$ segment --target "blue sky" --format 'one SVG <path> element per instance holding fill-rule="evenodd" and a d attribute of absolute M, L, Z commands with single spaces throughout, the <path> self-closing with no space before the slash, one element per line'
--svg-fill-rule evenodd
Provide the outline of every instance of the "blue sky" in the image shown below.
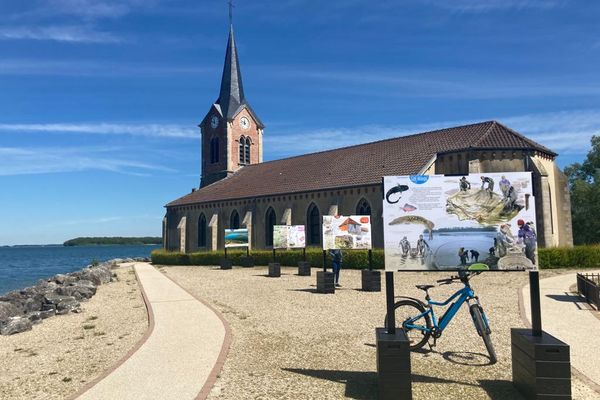
<path fill-rule="evenodd" d="M 364 0 L 240 0 L 235 2 L 234 23 L 246 96 L 266 126 L 264 150 L 266 160 L 493 118 L 557 151 L 560 166 L 584 159 L 592 134 L 600 134 L 600 28 L 600 2 L 568 0 L 383 0 L 376 2 Z M 58 243 L 75 236 L 120 235 L 159 235 L 164 205 L 199 185 L 199 132 L 196 127 L 218 95 L 228 29 L 226 0 L 27 0 L 0 1 L 0 207 L 0 244 Z"/>

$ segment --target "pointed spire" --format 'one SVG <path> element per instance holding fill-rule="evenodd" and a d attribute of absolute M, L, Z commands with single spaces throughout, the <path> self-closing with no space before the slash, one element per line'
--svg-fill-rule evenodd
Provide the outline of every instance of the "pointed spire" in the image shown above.
<path fill-rule="evenodd" d="M 219 98 L 216 103 L 220 105 L 223 116 L 229 120 L 235 116 L 241 105 L 246 104 L 245 100 L 236 46 L 234 38 L 233 25 L 230 25 L 230 30 L 222 78 Z"/>

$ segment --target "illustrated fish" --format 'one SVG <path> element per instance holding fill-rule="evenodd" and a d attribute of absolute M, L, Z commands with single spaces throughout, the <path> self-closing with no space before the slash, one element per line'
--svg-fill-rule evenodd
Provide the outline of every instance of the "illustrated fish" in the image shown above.
<path fill-rule="evenodd" d="M 399 184 L 389 189 L 385 197 L 386 201 L 390 204 L 394 204 L 398 202 L 400 199 L 403 192 L 409 189 L 408 185 L 403 185 Z M 396 193 L 400 194 L 396 200 L 395 201 L 391 200 L 390 201 L 390 197 Z"/>
<path fill-rule="evenodd" d="M 410 204 L 406 203 L 405 204 L 402 208 L 403 211 L 406 212 L 411 212 L 416 210 L 418 208 Z"/>

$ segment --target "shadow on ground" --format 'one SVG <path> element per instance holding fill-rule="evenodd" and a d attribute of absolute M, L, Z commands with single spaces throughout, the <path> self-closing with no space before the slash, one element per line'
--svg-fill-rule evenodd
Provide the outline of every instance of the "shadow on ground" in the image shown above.
<path fill-rule="evenodd" d="M 378 381 L 377 372 L 326 370 L 283 368 L 283 370 L 316 378 L 335 382 L 345 384 L 345 397 L 358 400 L 372 400 L 378 398 Z M 519 400 L 523 399 L 515 389 L 510 381 L 500 380 L 479 380 L 478 384 L 474 383 L 417 374 L 412 374 L 412 383 L 446 384 L 461 385 L 472 387 L 481 387 L 492 400 Z M 463 398 L 458 393 L 453 397 L 453 393 L 448 393 L 447 399 L 458 398 Z"/>

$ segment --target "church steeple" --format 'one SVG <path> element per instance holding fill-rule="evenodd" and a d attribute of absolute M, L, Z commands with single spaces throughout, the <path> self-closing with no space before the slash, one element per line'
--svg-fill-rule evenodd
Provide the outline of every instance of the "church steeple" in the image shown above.
<path fill-rule="evenodd" d="M 220 107 L 223 117 L 229 120 L 233 119 L 243 105 L 246 105 L 243 88 L 241 73 L 239 65 L 237 50 L 234 37 L 233 25 L 230 25 L 230 29 L 222 77 L 219 97 L 216 102 Z"/>
<path fill-rule="evenodd" d="M 232 5 L 230 1 L 230 27 L 219 95 L 200 124 L 202 139 L 201 167 L 202 171 L 201 188 L 232 174 L 246 166 L 263 162 L 263 133 L 264 125 L 253 110 L 245 97 L 231 17 Z"/>

